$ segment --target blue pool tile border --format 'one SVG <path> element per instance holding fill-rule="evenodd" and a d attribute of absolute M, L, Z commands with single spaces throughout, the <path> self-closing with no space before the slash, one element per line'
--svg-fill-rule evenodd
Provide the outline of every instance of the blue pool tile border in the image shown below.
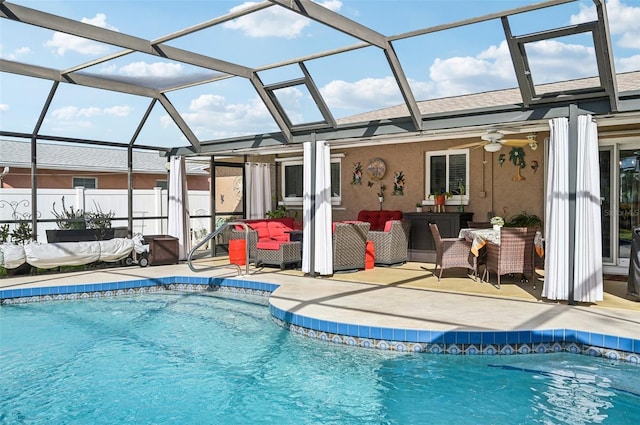
<path fill-rule="evenodd" d="M 426 330 L 365 326 L 317 319 L 280 309 L 270 304 L 269 310 L 276 323 L 296 334 L 342 344 L 387 350 L 421 352 L 437 354 L 456 354 L 479 355 L 546 353 L 561 351 L 603 357 L 614 360 L 621 360 L 640 365 L 640 339 L 636 339 L 573 329 L 556 329 L 501 331 L 456 331 Z M 170 276 L 160 278 L 78 285 L 64 285 L 47 287 L 4 289 L 0 291 L 0 304 L 4 305 L 56 300 L 72 300 L 80 298 L 142 294 L 167 290 L 194 291 L 222 290 L 237 293 L 269 296 L 280 285 L 240 278 Z"/>

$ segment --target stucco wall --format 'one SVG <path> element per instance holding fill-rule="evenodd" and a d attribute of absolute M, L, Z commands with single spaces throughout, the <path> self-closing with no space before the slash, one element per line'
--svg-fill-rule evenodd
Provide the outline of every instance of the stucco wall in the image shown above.
<path fill-rule="evenodd" d="M 334 220 L 354 219 L 359 211 L 363 209 L 377 210 L 381 207 L 376 194 L 381 183 L 386 186 L 385 199 L 382 208 L 389 210 L 415 211 L 415 204 L 425 198 L 425 152 L 430 151 L 444 150 L 454 146 L 475 142 L 478 138 L 374 146 L 349 149 L 334 149 L 332 153 L 344 152 L 346 156 L 342 161 L 342 205 L 333 212 Z M 544 139 L 548 134 L 537 134 L 538 148 L 535 152 L 528 146 L 524 147 L 526 167 L 520 173 L 526 180 L 512 181 L 518 169 L 509 161 L 510 147 L 505 146 L 497 153 L 489 153 L 480 148 L 470 150 L 470 201 L 464 211 L 473 212 L 476 221 L 486 221 L 488 212 L 507 217 L 525 211 L 543 218 L 544 212 Z M 366 166 L 372 158 L 382 158 L 386 165 L 386 173 L 381 181 L 373 181 L 366 175 Z M 402 171 L 405 177 L 404 196 L 392 196 L 394 175 L 398 171 Z M 361 185 L 351 185 L 353 167 L 359 161 L 365 169 Z M 498 162 L 499 154 L 505 154 L 506 160 L 501 166 Z M 533 160 L 539 164 L 536 172 L 530 167 Z M 456 211 L 457 206 L 446 206 L 446 211 Z M 373 182 L 371 188 L 368 182 Z"/>

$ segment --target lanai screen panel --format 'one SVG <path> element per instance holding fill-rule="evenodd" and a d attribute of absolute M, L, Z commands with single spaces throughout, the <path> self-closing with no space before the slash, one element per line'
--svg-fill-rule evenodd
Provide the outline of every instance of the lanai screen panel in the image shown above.
<path fill-rule="evenodd" d="M 199 140 L 204 140 L 242 136 L 278 131 L 278 127 L 260 99 L 250 82 L 246 78 L 235 77 L 166 93 L 169 99 L 186 122 L 191 128 Z"/>
<path fill-rule="evenodd" d="M 69 84 L 60 84 L 57 89 L 39 132 L 40 135 L 52 135 L 89 140 L 109 141 L 127 144 L 131 140 L 138 124 L 142 118 L 149 102 L 147 98 L 116 92 Z"/>
<path fill-rule="evenodd" d="M 142 123 L 142 127 L 134 143 L 135 146 L 148 146 L 168 149 L 174 147 L 190 147 L 191 145 L 185 136 L 175 122 L 160 103 L 156 102 L 153 107 L 146 120 Z"/>
<path fill-rule="evenodd" d="M 111 45 L 81 38 L 71 35 L 31 25 L 26 25 L 2 18 L 0 28 L 0 34 L 2 41 L 2 57 L 8 59 L 59 70 L 64 70 L 82 63 L 88 62 L 113 53 L 122 49 Z M 99 24 L 99 17 L 86 23 Z"/>
<path fill-rule="evenodd" d="M 366 47 L 331 56 L 315 59 L 306 63 L 307 68 L 326 102 L 334 118 L 338 119 L 365 112 L 397 105 L 403 102 L 400 90 L 382 50 L 376 47 Z"/>
<path fill-rule="evenodd" d="M 290 60 L 294 58 L 331 50 L 356 43 L 357 39 L 281 7 L 276 5 L 216 25 L 169 41 L 165 44 L 190 50 L 200 54 L 210 56 L 247 67 L 257 68 Z M 229 12 L 233 12 L 250 3 L 236 2 L 220 2 L 229 7 Z M 343 7 L 339 2 L 323 2 L 327 8 Z"/>
<path fill-rule="evenodd" d="M 0 127 L 3 129 L 21 133 L 31 134 L 35 128 L 43 107 L 48 95 L 51 90 L 53 83 L 47 80 L 22 76 L 14 74 L 4 73 L 1 76 L 0 87 Z M 24 101 L 28 99 L 31 101 Z"/>
<path fill-rule="evenodd" d="M 134 52 L 84 69 L 81 74 L 90 75 L 115 81 L 137 85 L 162 91 L 195 83 L 205 80 L 222 76 L 222 73 L 170 59 Z"/>
<path fill-rule="evenodd" d="M 399 40 L 393 42 L 401 62 L 407 64 L 405 71 L 417 100 L 428 100 L 510 88 L 518 85 L 500 20 L 494 19 L 487 21 Z M 466 109 L 466 105 L 459 105 L 459 109 Z M 476 37 L 479 32 L 483 37 Z M 470 104 L 469 108 L 476 107 Z"/>

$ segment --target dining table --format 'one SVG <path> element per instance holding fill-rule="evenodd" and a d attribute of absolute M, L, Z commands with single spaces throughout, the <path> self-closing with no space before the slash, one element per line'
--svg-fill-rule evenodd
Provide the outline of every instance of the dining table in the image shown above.
<path fill-rule="evenodd" d="M 458 237 L 472 242 L 471 251 L 477 258 L 480 254 L 480 252 L 487 242 L 491 242 L 497 245 L 500 245 L 500 230 L 492 228 L 461 228 Z M 535 250 L 538 256 L 542 258 L 544 255 L 544 240 L 540 231 L 536 231 L 534 242 Z"/>

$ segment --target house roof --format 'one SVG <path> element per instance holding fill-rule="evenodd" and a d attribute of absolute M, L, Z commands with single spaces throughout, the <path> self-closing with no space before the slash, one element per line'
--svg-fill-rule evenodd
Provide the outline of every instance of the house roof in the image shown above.
<path fill-rule="evenodd" d="M 417 102 L 422 115 L 444 113 L 451 111 L 460 111 L 469 110 L 521 103 L 522 99 L 519 88 L 513 88 L 504 90 L 496 90 L 478 93 L 421 101 Z M 337 120 L 338 125 L 366 121 L 385 120 L 407 116 L 409 112 L 405 104 L 395 106 L 352 116 Z M 584 87 L 589 87 L 597 84 L 597 77 L 591 77 L 540 85 L 540 89 L 546 92 L 559 92 L 577 90 Z M 640 91 L 640 71 L 621 73 L 616 75 L 619 93 L 624 93 Z"/>
<path fill-rule="evenodd" d="M 92 146 L 81 146 L 39 142 L 37 146 L 38 167 L 42 169 L 56 169 L 113 172 L 127 172 L 127 150 Z M 4 140 L 0 139 L 0 167 L 6 166 L 20 168 L 31 168 L 31 142 Z M 133 150 L 133 171 L 137 173 L 166 173 L 167 157 L 161 157 L 157 152 Z M 187 174 L 206 174 L 202 165 L 187 163 Z"/>

